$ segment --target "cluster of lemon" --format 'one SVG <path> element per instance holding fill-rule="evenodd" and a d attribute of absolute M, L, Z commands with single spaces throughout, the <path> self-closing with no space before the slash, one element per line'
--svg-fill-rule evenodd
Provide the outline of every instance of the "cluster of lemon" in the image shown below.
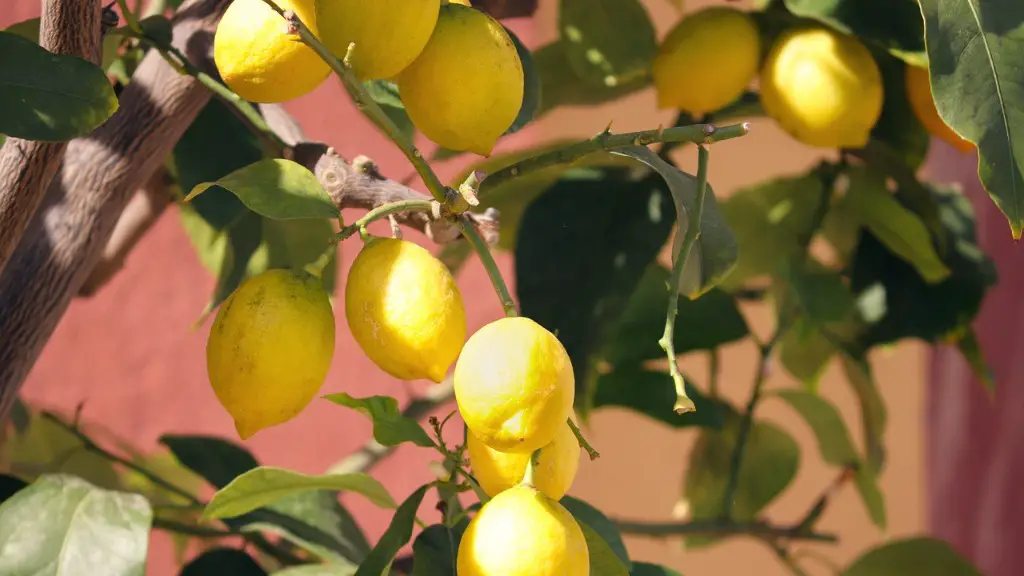
<path fill-rule="evenodd" d="M 551 332 L 526 317 L 506 317 L 487 324 L 466 340 L 467 326 L 462 296 L 450 271 L 425 248 L 404 239 L 369 237 L 347 275 L 344 298 L 347 325 L 360 348 L 380 369 L 399 379 L 441 381 L 455 363 L 453 378 L 456 403 L 468 430 L 466 446 L 473 475 L 491 498 L 471 520 L 458 551 L 458 573 L 464 576 L 519 575 L 586 576 L 589 572 L 588 546 L 578 523 L 558 501 L 568 491 L 576 474 L 582 450 L 569 423 L 575 396 L 574 370 L 563 346 Z M 326 378 L 334 351 L 335 325 L 331 303 L 319 279 L 301 271 L 272 270 L 246 280 L 222 305 L 212 325 L 207 347 L 208 372 L 214 392 L 233 418 L 241 438 L 294 418 L 312 401 Z M 533 452 L 540 449 L 538 459 L 530 466 Z"/>
<path fill-rule="evenodd" d="M 336 57 L 348 63 L 358 80 L 394 80 L 410 119 L 424 135 L 443 147 L 489 156 L 498 138 L 513 124 L 523 102 L 524 72 L 516 47 L 504 27 L 490 16 L 469 6 L 469 0 L 274 0 L 282 10 L 291 10 Z M 233 0 L 220 21 L 214 39 L 214 61 L 225 84 L 244 99 L 260 103 L 282 102 L 303 96 L 319 86 L 332 72 L 327 63 L 298 37 L 295 31 L 263 0 Z"/>
<path fill-rule="evenodd" d="M 660 108 L 675 108 L 697 115 L 713 112 L 736 100 L 755 78 L 759 77 L 761 100 L 765 112 L 793 137 L 806 144 L 819 147 L 863 147 L 882 112 L 884 92 L 880 70 L 871 53 L 859 39 L 819 25 L 794 28 L 785 31 L 775 39 L 762 63 L 762 40 L 756 23 L 749 13 L 729 7 L 715 6 L 694 12 L 682 19 L 666 37 L 653 63 L 652 72 Z M 937 111 L 932 97 L 927 68 L 907 65 L 905 77 L 905 91 L 912 110 L 927 131 L 965 152 L 975 146 L 962 138 L 944 123 Z"/>

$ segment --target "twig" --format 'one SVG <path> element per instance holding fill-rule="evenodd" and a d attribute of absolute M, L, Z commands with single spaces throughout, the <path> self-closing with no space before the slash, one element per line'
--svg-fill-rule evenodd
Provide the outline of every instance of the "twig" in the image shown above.
<path fill-rule="evenodd" d="M 487 244 L 480 234 L 471 220 L 463 216 L 459 223 L 459 228 L 479 255 L 502 305 L 506 317 L 513 317 L 518 316 L 517 307 L 491 254 Z"/>
<path fill-rule="evenodd" d="M 581 448 L 583 448 L 588 454 L 591 460 L 595 460 L 600 457 L 600 453 L 590 445 L 590 443 L 586 440 L 581 431 L 574 421 L 570 417 L 568 424 Z"/>
<path fill-rule="evenodd" d="M 857 464 L 852 464 L 845 467 L 833 481 L 827 486 L 800 520 L 798 526 L 806 530 L 812 530 L 814 525 L 824 512 L 832 498 L 836 495 L 843 485 L 854 477 L 857 468 Z"/>
<path fill-rule="evenodd" d="M 734 522 L 726 520 L 696 520 L 687 522 L 651 523 L 619 520 L 612 521 L 620 531 L 626 534 L 654 537 L 684 536 L 725 536 L 748 535 L 767 540 L 785 539 L 790 540 L 802 540 L 824 542 L 837 542 L 839 538 L 835 534 L 799 530 L 797 526 L 778 526 L 763 522 Z"/>
<path fill-rule="evenodd" d="M 153 527 L 159 529 L 202 538 L 224 538 L 242 536 L 240 533 L 214 528 L 193 525 L 160 518 L 153 518 Z"/>
<path fill-rule="evenodd" d="M 408 212 L 431 212 L 433 207 L 438 205 L 437 201 L 422 199 L 413 200 L 402 200 L 388 203 L 371 210 L 364 216 L 352 224 L 346 227 L 334 236 L 334 241 L 339 242 L 344 240 L 359 232 L 375 221 L 384 218 L 394 219 L 396 227 L 398 220 L 393 218 L 397 213 Z"/>
<path fill-rule="evenodd" d="M 659 340 L 659 344 L 666 354 L 669 362 L 670 374 L 673 380 L 677 397 L 673 410 L 679 415 L 696 410 L 694 403 L 686 394 L 684 379 L 678 367 L 678 361 L 674 347 L 674 329 L 679 297 L 678 290 L 684 269 L 693 247 L 699 237 L 707 185 L 709 152 L 705 146 L 698 145 L 698 162 L 696 204 L 692 214 L 688 214 L 685 232 L 680 250 L 675 259 L 670 277 L 668 288 L 670 292 L 663 335 Z"/>
<path fill-rule="evenodd" d="M 749 123 L 742 123 L 719 127 L 714 127 L 702 124 L 664 129 L 658 129 L 627 133 L 613 134 L 607 131 L 586 140 L 523 160 L 490 174 L 484 182 L 481 194 L 519 176 L 556 165 L 571 163 L 594 152 L 664 142 L 687 142 L 706 145 L 742 136 L 749 132 Z"/>
<path fill-rule="evenodd" d="M 777 544 L 772 547 L 780 560 L 787 566 L 794 576 L 808 576 L 807 572 L 802 569 L 790 553 L 788 549 L 781 545 Z"/>

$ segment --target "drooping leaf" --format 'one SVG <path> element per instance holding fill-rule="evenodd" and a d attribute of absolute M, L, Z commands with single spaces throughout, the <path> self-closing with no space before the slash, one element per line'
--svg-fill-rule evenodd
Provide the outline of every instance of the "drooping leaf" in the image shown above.
<path fill-rule="evenodd" d="M 560 0 L 559 21 L 560 38 L 569 61 L 577 75 L 593 82 L 613 86 L 627 82 L 635 76 L 647 74 L 649 65 L 657 51 L 655 32 L 647 11 L 639 0 Z"/>
<path fill-rule="evenodd" d="M 671 271 L 659 264 L 654 264 L 645 271 L 624 312 L 616 333 L 603 354 L 604 360 L 615 366 L 625 366 L 665 356 L 658 343 L 665 326 L 667 288 Z M 749 333 L 748 326 L 740 313 L 734 297 L 720 290 L 713 289 L 696 300 L 679 297 L 674 336 L 674 348 L 677 355 L 698 350 L 709 350 L 741 339 Z"/>
<path fill-rule="evenodd" d="M 336 563 L 342 560 L 357 565 L 369 552 L 371 547 L 364 533 L 350 512 L 339 502 L 337 493 L 330 490 L 314 490 L 299 492 L 282 498 L 264 508 L 227 520 L 230 524 L 238 526 L 271 525 L 294 541 L 301 541 L 318 548 L 317 554 L 324 558 L 324 550 L 333 555 L 329 560 Z"/>
<path fill-rule="evenodd" d="M 265 217 L 276 219 L 337 218 L 339 211 L 311 171 L 294 161 L 278 158 L 261 160 L 233 172 L 214 181 L 201 183 L 195 186 L 185 199 L 187 203 L 214 185 L 224 188 L 236 195 L 248 208 Z"/>
<path fill-rule="evenodd" d="M 887 516 L 884 498 L 879 486 L 878 474 L 866 466 L 861 466 L 855 473 L 854 480 L 855 486 L 872 523 L 880 529 L 885 530 L 887 526 Z"/>
<path fill-rule="evenodd" d="M 595 532 L 598 538 L 604 542 L 613 553 L 620 565 L 628 571 L 632 563 L 621 535 L 613 523 L 599 510 L 586 502 L 570 496 L 563 496 L 560 502 L 573 516 L 581 526 L 585 525 Z M 599 571 L 595 572 L 592 565 L 592 573 L 599 574 L 609 574 L 612 572 Z M 592 540 L 588 537 L 588 543 Z"/>
<path fill-rule="evenodd" d="M 885 461 L 884 435 L 887 423 L 887 415 L 886 408 L 874 379 L 870 364 L 863 358 L 854 358 L 844 354 L 841 358 L 845 376 L 858 400 L 861 413 L 861 425 L 866 451 L 866 468 L 874 472 L 880 472 Z"/>
<path fill-rule="evenodd" d="M 785 369 L 808 389 L 814 391 L 829 361 L 837 351 L 834 345 L 818 328 L 815 323 L 805 317 L 798 317 L 786 331 L 778 345 L 779 360 Z"/>
<path fill-rule="evenodd" d="M 44 475 L 0 505 L 0 573 L 13 576 L 65 573 L 61 566 L 82 574 L 108 574 L 112 576 L 143 576 L 145 569 L 152 512 L 147 500 L 141 495 L 105 490 L 77 477 L 64 474 Z"/>
<path fill-rule="evenodd" d="M 178 435 L 164 434 L 158 441 L 167 447 L 181 463 L 201 476 L 217 489 L 223 488 L 240 475 L 258 467 L 259 463 L 249 451 L 237 444 L 219 437 L 196 435 Z"/>
<path fill-rule="evenodd" d="M 372 396 L 364 398 L 356 398 L 344 393 L 339 393 L 323 396 L 328 400 L 342 406 L 355 409 L 371 419 L 373 424 L 373 436 L 376 441 L 385 446 L 395 446 L 407 441 L 422 447 L 434 447 L 434 442 L 416 420 L 404 416 L 400 413 L 397 400 L 388 396 Z"/>
<path fill-rule="evenodd" d="M 267 572 L 248 554 L 241 550 L 236 548 L 218 547 L 205 552 L 185 565 L 179 573 L 179 576 L 215 576 L 229 574 L 233 576 L 266 576 Z"/>
<path fill-rule="evenodd" d="M 842 572 L 842 576 L 904 576 L 908 574 L 927 574 L 931 576 L 982 576 L 981 572 L 947 543 L 937 539 L 925 537 L 912 537 L 888 542 L 870 550 L 855 560 Z"/>
<path fill-rule="evenodd" d="M 279 537 L 283 540 L 306 551 L 324 561 L 329 563 L 348 567 L 354 572 L 356 564 L 337 554 L 334 550 L 317 542 L 308 540 L 296 534 L 277 524 L 259 522 L 247 523 L 237 529 L 242 533 L 251 533 L 270 534 Z"/>
<path fill-rule="evenodd" d="M 889 50 L 898 57 L 917 63 L 924 61 L 924 33 L 919 10 L 915 0 L 785 0 L 785 5 L 793 14 L 817 20 L 842 32 L 855 35 L 864 40 L 876 43 Z M 878 16 L 884 13 L 885 18 Z"/>
<path fill-rule="evenodd" d="M 994 392 L 996 386 L 993 371 L 986 361 L 975 331 L 971 326 L 963 331 L 963 333 L 956 338 L 956 346 L 970 366 L 975 378 L 984 388 L 990 392 Z"/>
<path fill-rule="evenodd" d="M 698 427 L 717 429 L 723 427 L 724 409 L 722 404 L 706 397 L 701 391 L 694 386 L 689 378 L 685 378 L 687 395 L 694 402 L 695 410 L 681 415 L 672 410 L 676 399 L 675 386 L 667 372 L 660 372 L 639 368 L 624 367 L 602 374 L 597 379 L 593 402 L 593 410 L 608 407 L 617 407 L 630 409 L 674 428 Z"/>
<path fill-rule="evenodd" d="M 412 576 L 439 576 L 444 575 L 455 576 L 459 544 L 468 524 L 468 520 L 464 519 L 455 526 L 451 527 L 442 524 L 438 524 L 427 527 L 418 535 L 413 544 L 413 565 Z"/>
<path fill-rule="evenodd" d="M 81 440 L 54 420 L 38 412 L 30 412 L 28 428 L 22 433 L 8 436 L 0 448 L 7 470 L 30 481 L 44 474 L 64 474 L 77 476 L 101 488 L 121 489 L 121 481 L 110 460 L 94 452 L 86 450 Z M 83 432 L 88 433 L 87 425 Z"/>
<path fill-rule="evenodd" d="M 208 267 L 217 274 L 214 291 L 199 320 L 201 321 L 229 297 L 246 278 L 265 270 L 269 260 L 257 257 L 263 242 L 263 218 L 253 212 L 246 210 L 240 213 L 240 217 L 227 228 L 221 231 L 212 228 L 185 205 L 180 211 L 185 228 L 193 239 L 193 243 Z"/>
<path fill-rule="evenodd" d="M 347 491 L 361 494 L 377 505 L 386 508 L 392 508 L 396 505 L 387 490 L 375 479 L 365 474 L 360 473 L 314 476 L 307 475 L 280 468 L 263 466 L 249 471 L 239 476 L 213 496 L 203 513 L 206 518 L 222 518 L 239 516 L 246 513 L 294 494 L 315 490 Z"/>
<path fill-rule="evenodd" d="M 801 416 L 814 432 L 823 460 L 837 466 L 845 466 L 856 463 L 859 459 L 845 423 L 837 409 L 826 399 L 816 394 L 801 390 L 788 390 L 775 391 L 773 395 L 783 400 Z"/>
<path fill-rule="evenodd" d="M 843 320 L 855 309 L 855 301 L 854 296 L 839 274 L 824 267 L 812 260 L 807 262 L 795 261 L 783 268 L 782 275 L 793 301 L 804 314 L 817 324 L 822 325 Z"/>
<path fill-rule="evenodd" d="M 691 299 L 696 299 L 721 282 L 733 270 L 738 258 L 738 246 L 736 237 L 719 208 L 712 186 L 707 183 L 700 225 L 700 233 L 691 250 L 680 280 L 679 293 Z M 633 158 L 649 166 L 665 180 L 673 197 L 679 230 L 675 237 L 672 252 L 673 264 L 679 255 L 689 222 L 689 215 L 696 211 L 697 193 L 697 179 L 663 160 L 648 148 L 640 146 L 620 149 L 613 153 Z"/>
<path fill-rule="evenodd" d="M 995 203 L 1008 218 L 1014 238 L 1019 239 L 1024 228 L 1024 67 L 1020 66 L 1020 46 L 1024 39 L 1024 4 L 1011 0 L 996 0 L 981 2 L 974 0 L 919 0 L 923 16 L 932 90 L 938 111 L 944 122 L 965 139 L 978 144 L 980 179 Z"/>
<path fill-rule="evenodd" d="M 304 219 L 282 220 L 262 218 L 262 235 L 263 244 L 250 262 L 249 267 L 250 274 L 269 269 L 287 268 L 297 270 L 304 269 L 318 260 L 332 244 L 331 240 L 335 231 L 329 220 L 322 219 L 312 220 Z M 337 264 L 337 254 L 322 270 L 325 291 L 332 293 L 336 290 Z M 266 263 L 257 263 L 264 249 L 266 256 Z"/>
<path fill-rule="evenodd" d="M 118 100 L 104 72 L 94 64 L 78 57 L 50 52 L 34 42 L 14 33 L 0 31 L 0 132 L 13 137 L 42 141 L 63 141 L 88 134 L 105 122 L 118 108 Z"/>
<path fill-rule="evenodd" d="M 510 134 L 519 131 L 531 122 L 537 115 L 540 109 L 542 96 L 541 89 L 541 82 L 531 52 L 511 29 L 504 27 L 514 44 L 523 67 L 524 81 L 524 97 L 518 115 L 510 127 L 506 130 L 505 134 Z"/>
<path fill-rule="evenodd" d="M 396 555 L 411 539 L 417 511 L 430 485 L 423 485 L 410 495 L 397 509 L 388 527 L 374 548 L 361 564 L 356 572 L 356 576 L 382 576 Z"/>
<path fill-rule="evenodd" d="M 394 82 L 387 80 L 373 80 L 364 82 L 364 86 L 372 99 L 381 107 L 384 112 L 395 124 L 407 139 L 412 139 L 416 132 L 416 128 L 407 113 L 404 105 L 401 100 L 398 87 Z"/>
<path fill-rule="evenodd" d="M 588 547 L 590 576 L 629 576 L 629 570 L 615 553 L 604 538 L 594 529 L 584 522 L 578 522 Z"/>
<path fill-rule="evenodd" d="M 598 170 L 592 179 L 562 179 L 529 206 L 523 216 L 516 248 L 516 284 L 522 313 L 558 335 L 572 360 L 577 388 L 577 404 L 585 410 L 597 376 L 592 364 L 611 337 L 641 276 L 666 241 L 673 222 L 670 197 L 659 176 L 652 175 L 641 180 L 630 179 L 626 170 Z"/>
<path fill-rule="evenodd" d="M 634 562 L 632 571 L 630 572 L 631 576 L 683 576 L 682 574 L 672 569 L 662 566 L 644 562 Z"/>
<path fill-rule="evenodd" d="M 616 84 L 605 84 L 602 78 L 592 78 L 583 76 L 577 73 L 569 59 L 568 40 L 559 40 L 546 45 L 533 51 L 533 61 L 540 81 L 541 104 L 536 116 L 538 117 L 557 108 L 565 106 L 591 106 L 606 103 L 639 91 L 649 86 L 652 78 L 646 73 L 635 73 L 628 77 L 619 77 Z"/>

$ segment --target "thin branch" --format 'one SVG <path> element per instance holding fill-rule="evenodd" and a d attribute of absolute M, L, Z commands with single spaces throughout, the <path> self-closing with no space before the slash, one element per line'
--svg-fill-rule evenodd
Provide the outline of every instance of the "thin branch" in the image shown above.
<path fill-rule="evenodd" d="M 478 253 L 489 276 L 493 286 L 501 302 L 506 317 L 514 317 L 519 315 L 514 301 L 491 254 L 487 243 L 477 230 L 476 225 L 470 218 L 466 217 L 464 222 L 460 223 L 460 228 Z"/>
<path fill-rule="evenodd" d="M 240 533 L 213 528 L 188 524 L 160 518 L 153 518 L 153 528 L 186 535 L 204 538 L 218 538 L 241 537 Z"/>
<path fill-rule="evenodd" d="M 798 526 L 781 526 L 763 522 L 734 522 L 726 520 L 697 520 L 686 522 L 653 523 L 619 520 L 612 520 L 617 528 L 625 534 L 654 537 L 687 536 L 733 536 L 746 535 L 768 540 L 802 540 L 824 542 L 838 542 L 838 537 L 834 534 L 800 530 Z"/>

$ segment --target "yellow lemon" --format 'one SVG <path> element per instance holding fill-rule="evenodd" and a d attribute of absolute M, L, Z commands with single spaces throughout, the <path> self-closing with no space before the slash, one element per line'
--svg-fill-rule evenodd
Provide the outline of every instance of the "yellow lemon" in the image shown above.
<path fill-rule="evenodd" d="M 757 73 L 760 55 L 760 35 L 756 24 L 751 16 L 745 12 L 724 6 L 715 6 L 696 11 L 685 17 L 671 30 L 662 43 L 652 65 L 652 74 L 660 108 L 676 108 L 695 115 L 713 112 L 732 102 L 740 96 Z"/>
<path fill-rule="evenodd" d="M 470 151 L 483 156 L 489 156 L 497 140 L 514 122 L 522 105 L 524 90 L 524 72 L 515 45 L 501 24 L 488 15 L 470 7 L 450 3 L 441 7 L 436 27 L 426 47 L 413 63 L 396 77 L 401 98 L 414 125 L 435 143 L 453 150 Z"/>
<path fill-rule="evenodd" d="M 461 540 L 457 554 L 457 572 L 459 576 L 588 576 L 590 572 L 589 550 L 580 526 L 572 515 L 558 502 L 549 498 L 531 486 L 518 485 L 499 494 L 483 505 L 469 524 Z"/>
<path fill-rule="evenodd" d="M 883 89 L 880 71 L 870 52 L 857 38 L 821 27 L 792 29 L 779 36 L 766 59 L 760 77 L 762 103 L 767 114 L 796 139 L 808 145 L 820 147 L 861 147 L 867 143 L 871 130 L 881 114 L 883 102 Z"/>
<path fill-rule="evenodd" d="M 542 449 L 535 470 L 535 487 L 552 500 L 559 500 L 567 493 L 573 482 L 578 469 L 581 452 L 581 448 L 568 423 L 562 425 L 558 434 L 553 441 Z M 473 474 L 483 490 L 492 497 L 520 483 L 523 479 L 531 454 L 527 453 L 505 453 L 490 448 L 474 434 L 470 430 L 466 439 L 468 453 Z"/>
<path fill-rule="evenodd" d="M 905 69 L 905 87 L 907 96 L 911 109 L 929 134 L 950 144 L 960 151 L 965 153 L 974 149 L 976 145 L 961 137 L 943 121 L 936 108 L 931 89 L 928 69 L 924 67 L 912 66 L 908 65 Z"/>
<path fill-rule="evenodd" d="M 319 24 L 321 41 L 341 59 L 346 56 L 350 43 L 356 43 L 349 62 L 356 76 L 363 80 L 390 78 L 403 70 L 421 53 L 431 36 L 438 18 L 442 0 L 315 0 L 316 19 Z"/>
<path fill-rule="evenodd" d="M 262 429 L 283 423 L 295 417 L 311 402 L 324 382 L 333 357 L 335 342 L 335 321 L 330 301 L 320 279 L 300 271 L 274 269 L 252 277 L 243 282 L 221 306 L 211 328 L 206 350 L 208 375 L 215 395 L 235 421 L 236 430 L 242 439 L 247 439 Z"/>
<path fill-rule="evenodd" d="M 229 88 L 246 100 L 261 103 L 274 103 L 290 100 L 306 94 L 321 84 L 330 73 L 330 68 L 316 53 L 297 38 L 287 33 L 287 22 L 262 0 L 233 0 L 226 10 L 217 28 L 214 39 L 214 60 L 220 75 Z M 277 0 L 278 6 L 285 10 L 293 10 L 315 35 L 317 29 L 312 0 Z"/>
<path fill-rule="evenodd" d="M 552 442 L 564 427 L 572 411 L 575 395 L 573 367 L 563 346 L 553 334 L 531 319 L 520 317 L 500 319 L 484 326 L 470 337 L 456 363 L 454 374 L 454 391 L 459 410 L 468 428 L 490 447 L 503 452 L 529 453 Z"/>
<path fill-rule="evenodd" d="M 424 248 L 410 241 L 388 238 L 372 238 L 356 258 L 348 275 L 345 290 L 346 318 L 353 336 L 365 354 L 382 370 L 399 379 L 412 380 L 425 378 L 437 382 L 442 381 L 464 345 L 467 329 L 463 301 L 456 282 L 446 266 Z"/>
<path fill-rule="evenodd" d="M 470 0 L 449 0 L 450 3 L 460 4 L 466 6 L 471 6 L 471 4 Z"/>

